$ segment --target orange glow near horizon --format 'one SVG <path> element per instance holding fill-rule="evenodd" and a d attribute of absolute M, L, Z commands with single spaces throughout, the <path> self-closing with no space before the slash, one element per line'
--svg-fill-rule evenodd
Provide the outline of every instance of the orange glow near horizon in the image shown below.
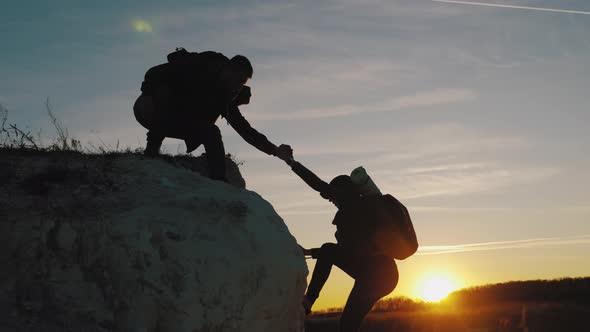
<path fill-rule="evenodd" d="M 438 272 L 431 272 L 424 275 L 416 284 L 414 293 L 416 297 L 422 300 L 430 302 L 437 302 L 444 299 L 452 292 L 464 286 L 455 277 L 448 273 Z"/>

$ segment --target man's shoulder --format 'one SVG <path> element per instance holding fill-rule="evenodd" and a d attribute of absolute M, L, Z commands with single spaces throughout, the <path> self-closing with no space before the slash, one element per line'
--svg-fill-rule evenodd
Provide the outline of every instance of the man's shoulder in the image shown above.
<path fill-rule="evenodd" d="M 229 121 L 235 120 L 241 118 L 243 118 L 243 116 L 240 111 L 237 105 L 236 105 L 232 103 L 228 107 L 227 112 L 224 117 Z"/>
<path fill-rule="evenodd" d="M 195 55 L 195 59 L 197 59 L 201 61 L 210 62 L 228 62 L 229 60 L 230 59 L 221 53 L 213 51 L 204 51 L 202 52 L 194 53 Z"/>
<path fill-rule="evenodd" d="M 217 52 L 211 51 L 205 51 L 198 53 L 193 53 L 192 61 L 190 63 L 189 71 L 193 74 L 195 74 L 202 79 L 208 81 L 215 78 L 226 65 L 230 60 L 222 54 Z"/>

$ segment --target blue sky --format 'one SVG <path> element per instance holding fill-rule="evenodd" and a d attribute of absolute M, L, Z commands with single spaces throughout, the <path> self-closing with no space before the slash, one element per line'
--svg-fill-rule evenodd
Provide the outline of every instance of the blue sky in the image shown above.
<path fill-rule="evenodd" d="M 86 142 L 143 146 L 146 131 L 134 121 L 131 108 L 147 68 L 164 61 L 165 55 L 179 45 L 194 51 L 215 50 L 228 55 L 245 54 L 254 64 L 252 103 L 243 109 L 245 116 L 274 142 L 292 144 L 296 158 L 327 180 L 363 164 L 381 188 L 403 200 L 413 214 L 425 254 L 402 263 L 398 294 L 414 295 L 414 281 L 427 271 L 445 271 L 460 279 L 462 285 L 517 279 L 589 275 L 590 225 L 589 150 L 590 15 L 416 0 L 394 1 L 340 1 L 186 1 L 182 2 L 110 1 L 83 3 L 76 1 L 29 2 L 6 1 L 0 14 L 0 37 L 4 42 L 0 57 L 0 101 L 9 111 L 9 121 L 53 135 L 43 104 L 48 96 L 57 115 L 73 135 Z M 300 242 L 307 247 L 334 240 L 330 221 L 335 209 L 299 181 L 284 164 L 248 146 L 221 120 L 227 150 L 246 162 L 242 169 L 250 190 L 256 190 L 273 204 Z M 588 1 L 511 1 L 486 2 L 504 5 L 590 12 Z M 335 281 L 326 287 L 324 306 L 343 303 L 350 280 L 336 272 Z M 185 150 L 180 141 L 166 140 L 166 149 L 172 152 Z M 426 255 L 443 251 L 438 245 L 453 246 L 454 253 Z"/>

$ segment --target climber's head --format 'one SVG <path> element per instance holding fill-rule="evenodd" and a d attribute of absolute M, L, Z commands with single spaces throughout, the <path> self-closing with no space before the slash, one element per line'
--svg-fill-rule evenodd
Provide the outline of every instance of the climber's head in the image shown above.
<path fill-rule="evenodd" d="M 322 193 L 322 198 L 323 197 L 329 200 L 333 203 L 339 208 L 349 205 L 349 203 L 359 198 L 360 194 L 356 186 L 348 175 L 339 175 L 332 180 L 329 185 L 329 192 L 325 193 Z"/>

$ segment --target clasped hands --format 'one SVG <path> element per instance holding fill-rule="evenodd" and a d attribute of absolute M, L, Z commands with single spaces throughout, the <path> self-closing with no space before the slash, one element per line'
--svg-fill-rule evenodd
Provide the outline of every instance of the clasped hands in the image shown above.
<path fill-rule="evenodd" d="M 275 155 L 280 159 L 288 163 L 289 162 L 293 160 L 293 150 L 290 145 L 282 144 L 276 149 Z"/>

